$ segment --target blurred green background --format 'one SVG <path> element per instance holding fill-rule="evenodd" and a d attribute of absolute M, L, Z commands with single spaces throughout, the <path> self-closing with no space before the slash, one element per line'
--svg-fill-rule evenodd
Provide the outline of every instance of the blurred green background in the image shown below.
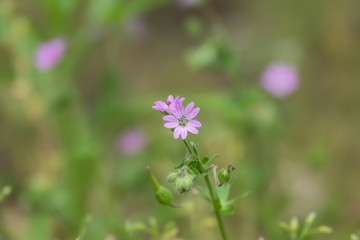
<path fill-rule="evenodd" d="M 14 191 L 0 206 L 0 240 L 68 240 L 83 235 L 83 239 L 151 239 L 148 234 L 128 235 L 125 222 L 145 222 L 152 216 L 162 229 L 169 222 L 174 222 L 178 231 L 177 237 L 184 239 L 219 239 L 215 221 L 209 205 L 202 199 L 190 193 L 177 198 L 188 203 L 183 209 L 172 209 L 158 204 L 153 195 L 153 188 L 145 170 L 147 164 L 164 186 L 172 187 L 165 180 L 167 175 L 182 158 L 184 151 L 181 141 L 173 139 L 171 132 L 164 128 L 161 115 L 152 109 L 153 101 L 165 100 L 169 94 L 181 95 L 201 108 L 198 118 L 203 124 L 198 135 L 189 136 L 198 146 L 203 155 L 220 154 L 216 162 L 221 167 L 231 163 L 236 167 L 232 179 L 232 191 L 235 195 L 251 189 L 252 194 L 237 204 L 235 215 L 225 218 L 226 227 L 231 239 L 287 239 L 278 228 L 278 222 L 297 215 L 301 218 L 316 210 L 319 222 L 334 227 L 334 233 L 317 239 L 347 239 L 350 233 L 360 231 L 360 193 L 359 189 L 360 155 L 360 2 L 356 0 L 300 1 L 272 0 L 267 1 L 233 0 L 189 1 L 150 0 L 0 0 L 0 189 L 9 184 Z M 293 64 L 298 70 L 299 88 L 288 96 L 279 99 L 267 92 L 260 84 L 262 73 L 272 61 Z M 35 64 L 41 45 L 53 39 L 61 39 L 65 46 L 52 66 L 44 69 Z"/>

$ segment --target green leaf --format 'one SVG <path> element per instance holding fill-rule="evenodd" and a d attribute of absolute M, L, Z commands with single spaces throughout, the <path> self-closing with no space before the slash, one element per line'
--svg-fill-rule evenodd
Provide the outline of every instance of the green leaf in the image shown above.
<path fill-rule="evenodd" d="M 209 41 L 187 52 L 185 56 L 185 59 L 187 63 L 192 70 L 197 71 L 207 68 L 213 67 L 216 63 L 217 57 L 217 50 L 213 43 Z"/>
<path fill-rule="evenodd" d="M 233 214 L 234 214 L 234 206 L 227 206 L 229 207 L 221 208 L 222 215 L 223 214 L 225 216 L 229 216 Z"/>
<path fill-rule="evenodd" d="M 206 156 L 201 160 L 204 165 L 211 163 L 215 158 L 219 156 L 218 154 L 214 154 L 214 155 L 210 157 L 210 158 Z"/>
<path fill-rule="evenodd" d="M 201 186 L 197 186 L 197 188 L 199 191 L 201 197 L 202 197 L 206 200 L 210 202 L 211 200 L 210 193 L 209 195 L 208 189 Z"/>
<path fill-rule="evenodd" d="M 228 199 L 230 192 L 231 188 L 230 184 L 226 184 L 221 187 L 216 187 L 216 190 L 220 201 L 221 209 L 223 215 L 226 216 L 232 215 L 234 212 L 234 208 L 233 204 L 237 201 L 244 198 L 249 195 L 250 191 L 248 191 L 233 199 L 229 200 Z"/>
<path fill-rule="evenodd" d="M 152 235 L 159 235 L 159 228 L 157 220 L 155 218 L 151 217 L 150 219 L 149 217 L 149 224 L 151 231 Z"/>
<path fill-rule="evenodd" d="M 238 201 L 246 197 L 250 194 L 251 191 L 248 191 L 244 193 L 237 197 L 233 199 L 228 201 L 227 204 L 231 205 L 232 204 L 233 204 Z"/>
<path fill-rule="evenodd" d="M 185 157 L 179 164 L 175 166 L 175 169 L 178 169 L 182 167 L 188 162 L 195 161 L 193 160 L 194 156 L 195 155 L 190 154 L 189 155 L 187 150 L 187 153 Z"/>
<path fill-rule="evenodd" d="M 218 196 L 220 200 L 220 202 L 225 203 L 226 203 L 230 193 L 231 187 L 231 185 L 229 184 L 227 184 L 221 187 L 216 187 L 216 189 Z"/>
<path fill-rule="evenodd" d="M 201 172 L 201 167 L 198 162 L 199 161 L 191 161 L 188 166 L 189 168 L 194 174 L 199 175 Z"/>
<path fill-rule="evenodd" d="M 186 161 L 187 157 L 185 157 L 179 164 L 175 166 L 175 169 L 179 169 L 179 168 L 183 167 Z"/>
<path fill-rule="evenodd" d="M 172 239 L 177 236 L 178 230 L 174 222 L 170 222 L 166 224 L 163 236 L 166 239 Z"/>
<path fill-rule="evenodd" d="M 198 156 L 199 156 L 199 154 L 196 146 L 194 142 L 190 142 L 190 144 L 195 155 Z"/>
<path fill-rule="evenodd" d="M 201 159 L 202 164 L 206 165 L 209 161 L 209 157 L 206 156 Z"/>
<path fill-rule="evenodd" d="M 199 37 L 203 34 L 204 30 L 204 26 L 200 19 L 197 17 L 190 17 L 186 19 L 185 23 L 185 27 L 188 34 L 192 37 Z"/>

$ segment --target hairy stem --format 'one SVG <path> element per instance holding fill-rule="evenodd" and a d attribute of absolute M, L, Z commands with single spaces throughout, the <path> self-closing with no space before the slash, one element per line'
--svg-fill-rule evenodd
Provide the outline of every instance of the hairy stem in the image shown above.
<path fill-rule="evenodd" d="M 216 191 L 211 183 L 207 170 L 203 175 L 210 195 L 214 210 L 220 232 L 223 240 L 227 240 L 227 238 L 224 226 L 220 212 L 221 205 Z M 185 140 L 183 140 L 186 147 L 190 153 L 191 154 L 193 153 L 187 141 Z M 201 161 L 201 159 L 198 159 L 199 162 L 203 170 L 204 169 L 205 169 Z"/>
<path fill-rule="evenodd" d="M 227 238 L 225 231 L 224 225 L 221 217 L 220 210 L 220 204 L 219 199 L 217 195 L 216 191 L 214 191 L 213 187 L 210 180 L 208 173 L 207 172 L 204 176 L 210 195 L 214 209 L 214 213 L 215 213 L 218 224 L 223 240 L 226 240 Z"/>

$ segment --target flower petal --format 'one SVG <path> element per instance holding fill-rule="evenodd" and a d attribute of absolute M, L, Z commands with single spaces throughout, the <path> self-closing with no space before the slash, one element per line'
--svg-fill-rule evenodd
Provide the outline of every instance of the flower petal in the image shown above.
<path fill-rule="evenodd" d="M 182 117 L 183 113 L 183 109 L 184 109 L 181 103 L 179 104 L 177 104 L 171 108 L 171 111 L 174 116 L 179 119 Z"/>
<path fill-rule="evenodd" d="M 167 104 L 164 102 L 160 101 L 156 101 L 154 106 L 152 106 L 152 108 L 160 111 L 163 111 L 167 109 Z"/>
<path fill-rule="evenodd" d="M 174 101 L 174 97 L 171 95 L 169 95 L 167 99 L 167 101 L 171 103 L 172 102 Z"/>
<path fill-rule="evenodd" d="M 177 139 L 179 138 L 181 130 L 181 127 L 179 126 L 175 128 L 174 133 L 174 138 Z"/>
<path fill-rule="evenodd" d="M 198 134 L 199 132 L 195 127 L 188 125 L 186 127 L 189 132 L 194 134 Z"/>
<path fill-rule="evenodd" d="M 188 116 L 192 111 L 194 106 L 194 102 L 190 102 L 186 107 L 185 110 L 184 114 L 186 115 L 184 116 Z"/>
<path fill-rule="evenodd" d="M 189 122 L 188 120 L 187 126 L 196 127 L 201 127 L 202 125 L 199 121 L 195 120 L 190 120 Z"/>
<path fill-rule="evenodd" d="M 170 122 L 178 122 L 177 118 L 176 118 L 172 115 L 167 115 L 163 117 L 163 120 Z"/>
<path fill-rule="evenodd" d="M 200 110 L 200 108 L 199 107 L 194 109 L 190 112 L 192 113 L 190 113 L 185 117 L 189 120 L 190 120 L 196 117 L 198 114 Z"/>
<path fill-rule="evenodd" d="M 181 137 L 183 140 L 186 139 L 187 135 L 187 128 L 183 127 L 181 129 Z"/>
<path fill-rule="evenodd" d="M 176 121 L 170 121 L 172 122 L 168 122 L 164 124 L 164 127 L 169 128 L 174 128 L 179 126 L 179 125 L 178 121 L 174 122 Z"/>

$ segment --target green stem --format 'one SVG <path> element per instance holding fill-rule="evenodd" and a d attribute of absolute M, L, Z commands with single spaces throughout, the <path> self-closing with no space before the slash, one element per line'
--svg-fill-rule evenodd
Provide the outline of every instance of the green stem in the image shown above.
<path fill-rule="evenodd" d="M 187 141 L 185 140 L 183 140 L 184 143 L 186 147 L 190 154 L 192 154 L 192 151 Z"/>
<path fill-rule="evenodd" d="M 209 176 L 207 172 L 204 173 L 204 178 L 208 188 L 211 199 L 213 205 L 214 211 L 218 224 L 219 229 L 223 240 L 227 240 L 227 236 L 226 235 L 224 226 L 220 212 L 221 205 L 217 194 L 211 183 Z M 186 147 L 190 153 L 191 154 L 193 153 L 187 141 L 185 140 L 183 140 L 184 143 Z M 198 159 L 202 169 L 205 169 L 200 159 Z"/>
<path fill-rule="evenodd" d="M 208 173 L 205 173 L 204 176 L 210 195 L 214 209 L 214 210 L 218 224 L 223 240 L 227 240 L 227 236 L 226 235 L 225 230 L 222 219 L 220 213 L 220 204 L 219 199 L 217 195 L 216 191 L 214 191 L 213 187 L 210 180 Z"/>

